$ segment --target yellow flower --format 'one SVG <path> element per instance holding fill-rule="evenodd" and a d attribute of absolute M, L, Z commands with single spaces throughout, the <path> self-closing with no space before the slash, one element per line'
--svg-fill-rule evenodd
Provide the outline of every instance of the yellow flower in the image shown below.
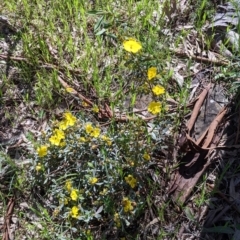
<path fill-rule="evenodd" d="M 92 109 L 93 112 L 98 113 L 99 111 L 99 109 L 97 105 L 94 105 Z"/>
<path fill-rule="evenodd" d="M 158 114 L 161 110 L 161 103 L 159 102 L 153 102 L 155 101 L 151 102 L 148 106 L 148 111 L 153 114 Z"/>
<path fill-rule="evenodd" d="M 93 239 L 93 237 L 90 230 L 88 230 L 87 229 L 86 234 L 88 238 L 89 239 Z"/>
<path fill-rule="evenodd" d="M 89 104 L 87 102 L 83 101 L 82 104 L 83 107 L 89 107 Z"/>
<path fill-rule="evenodd" d="M 74 124 L 75 124 L 77 120 L 75 116 L 73 116 L 70 112 L 66 112 L 65 114 L 64 112 L 64 119 L 67 123 L 68 126 L 74 126 Z"/>
<path fill-rule="evenodd" d="M 36 167 L 35 168 L 35 169 L 38 173 L 41 169 L 42 171 L 42 167 L 41 163 L 38 163 Z"/>
<path fill-rule="evenodd" d="M 48 147 L 45 145 L 40 146 L 38 149 L 37 147 L 37 152 L 39 156 L 39 157 L 43 157 L 47 155 L 47 151 Z"/>
<path fill-rule="evenodd" d="M 150 155 L 148 153 L 144 153 L 143 158 L 148 161 L 151 159 Z"/>
<path fill-rule="evenodd" d="M 60 211 L 58 207 L 56 208 L 55 208 L 52 214 L 53 217 L 57 217 L 59 215 Z"/>
<path fill-rule="evenodd" d="M 76 121 L 76 117 L 71 114 L 70 112 L 67 112 L 63 114 L 64 118 L 59 124 L 59 129 L 61 130 L 65 130 L 70 126 L 74 126 L 74 125 Z"/>
<path fill-rule="evenodd" d="M 85 137 L 80 137 L 79 140 L 81 142 L 86 142 L 87 141 Z"/>
<path fill-rule="evenodd" d="M 160 95 L 165 93 L 165 88 L 159 85 L 157 85 L 153 87 L 152 90 L 155 95 Z"/>
<path fill-rule="evenodd" d="M 114 221 L 116 225 L 118 228 L 121 227 L 121 223 L 119 215 L 119 213 L 115 213 L 114 216 Z"/>
<path fill-rule="evenodd" d="M 127 161 L 129 165 L 133 167 L 135 165 L 134 161 L 130 160 Z"/>
<path fill-rule="evenodd" d="M 58 126 L 59 126 L 59 129 L 64 130 L 66 130 L 68 127 L 68 125 L 67 121 L 64 120 L 60 122 Z"/>
<path fill-rule="evenodd" d="M 54 145 L 59 146 L 60 144 L 61 139 L 57 138 L 59 137 L 55 135 L 52 135 L 49 139 L 49 140 L 53 146 Z"/>
<path fill-rule="evenodd" d="M 133 210 L 132 202 L 126 197 L 124 197 L 122 201 L 123 206 L 124 210 L 125 213 L 129 212 Z"/>
<path fill-rule="evenodd" d="M 157 73 L 157 68 L 156 67 L 153 67 L 149 68 L 147 73 L 148 79 L 149 80 L 151 80 L 156 77 Z"/>
<path fill-rule="evenodd" d="M 100 128 L 94 128 L 90 134 L 90 136 L 97 138 L 100 134 L 101 130 Z"/>
<path fill-rule="evenodd" d="M 79 214 L 79 208 L 77 206 L 73 206 L 70 212 L 71 217 L 74 218 L 78 218 Z"/>
<path fill-rule="evenodd" d="M 101 136 L 102 140 L 104 140 L 110 147 L 112 144 L 112 143 L 109 137 L 108 137 L 104 135 Z"/>
<path fill-rule="evenodd" d="M 70 194 L 71 199 L 74 201 L 76 201 L 78 198 L 78 190 L 76 189 L 72 189 L 71 193 Z"/>
<path fill-rule="evenodd" d="M 64 198 L 64 205 L 67 205 L 69 201 L 69 199 L 68 198 Z"/>
<path fill-rule="evenodd" d="M 66 87 L 65 90 L 69 93 L 73 93 L 74 91 L 74 89 L 70 87 Z"/>
<path fill-rule="evenodd" d="M 130 188 L 134 188 L 136 185 L 137 181 L 133 176 L 129 174 L 126 178 L 125 176 L 125 181 L 132 187 Z"/>
<path fill-rule="evenodd" d="M 85 130 L 87 134 L 90 134 L 93 130 L 92 124 L 91 123 L 87 123 L 85 126 Z"/>
<path fill-rule="evenodd" d="M 65 187 L 68 192 L 71 192 L 72 188 L 72 182 L 69 180 L 67 180 L 65 184 Z"/>
<path fill-rule="evenodd" d="M 90 177 L 89 182 L 92 186 L 93 185 L 98 182 L 98 179 L 95 177 L 91 178 Z"/>
<path fill-rule="evenodd" d="M 108 189 L 106 188 L 104 188 L 103 191 L 100 192 L 100 195 L 106 195 L 106 194 L 108 191 Z"/>
<path fill-rule="evenodd" d="M 55 136 L 56 134 L 60 139 L 64 139 L 65 137 L 65 135 L 63 131 L 58 129 L 57 129 L 53 132 L 55 132 Z"/>
<path fill-rule="evenodd" d="M 142 49 L 142 47 L 141 43 L 136 40 L 132 38 L 131 38 L 127 40 L 126 39 L 123 43 L 123 46 L 125 50 L 132 53 L 136 53 Z"/>
<path fill-rule="evenodd" d="M 61 130 L 57 129 L 54 131 L 54 135 L 52 135 L 49 139 L 49 140 L 51 143 L 52 144 L 58 146 L 60 145 L 61 140 L 65 138 L 64 132 Z"/>

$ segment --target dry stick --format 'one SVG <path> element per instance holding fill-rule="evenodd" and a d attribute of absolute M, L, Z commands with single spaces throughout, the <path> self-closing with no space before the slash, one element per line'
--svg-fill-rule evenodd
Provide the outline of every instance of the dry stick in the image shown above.
<path fill-rule="evenodd" d="M 77 90 L 72 89 L 71 93 L 69 93 L 77 96 L 82 100 L 87 103 L 91 106 L 92 106 L 95 104 L 87 98 L 85 97 L 81 94 L 76 91 Z M 59 76 L 58 75 L 58 79 L 60 83 L 61 83 L 64 88 L 68 88 L 70 86 Z M 107 116 L 111 118 L 113 115 L 111 110 L 107 104 L 105 104 L 105 105 L 107 112 Z M 104 117 L 106 114 L 103 109 L 100 108 L 99 111 Z M 125 121 L 128 119 L 124 118 Z M 123 118 L 120 119 L 123 120 Z"/>
<path fill-rule="evenodd" d="M 4 232 L 2 240 L 8 240 L 10 239 L 9 235 L 10 231 L 10 219 L 13 213 L 14 205 L 15 205 L 14 198 L 11 198 L 9 202 L 8 201 L 7 209 L 7 213 L 4 220 L 4 225 L 3 230 Z"/>
<path fill-rule="evenodd" d="M 191 130 L 196 120 L 199 113 L 201 107 L 206 97 L 208 92 L 211 87 L 211 84 L 207 84 L 209 85 L 204 89 L 200 95 L 199 94 L 198 100 L 195 105 L 191 116 L 187 124 L 188 133 L 190 133 Z"/>
<path fill-rule="evenodd" d="M 177 55 L 182 56 L 183 56 L 194 59 L 195 60 L 202 62 L 211 63 L 215 65 L 224 66 L 229 66 L 230 62 L 229 61 L 217 60 L 209 59 L 204 57 L 196 56 L 192 54 L 188 54 L 182 51 L 174 49 L 170 49 L 171 51 Z"/>
<path fill-rule="evenodd" d="M 111 118 L 113 118 L 114 115 L 109 106 L 105 103 L 105 112 L 104 110 L 100 108 L 99 111 L 102 115 Z M 69 93 L 77 96 L 82 100 L 87 103 L 91 106 L 92 106 L 95 104 L 81 94 L 76 91 L 77 90 L 72 89 L 71 93 Z M 116 120 L 121 122 L 125 122 L 130 120 L 134 120 L 133 118 L 127 117 L 115 117 Z M 70 86 L 59 76 L 58 75 L 58 79 L 60 83 L 61 83 L 64 88 L 68 88 Z M 150 117 L 142 119 L 145 121 L 149 121 L 155 118 L 156 118 L 156 116 L 152 116 Z M 105 124 L 110 124 L 108 123 L 107 123 Z"/>
<path fill-rule="evenodd" d="M 42 62 L 44 61 L 38 61 L 41 65 L 42 63 L 42 67 L 49 69 L 56 69 L 64 71 L 67 70 L 72 73 L 79 74 L 80 74 L 83 72 L 79 69 L 73 69 L 69 67 L 65 66 L 58 66 L 53 64 Z M 9 56 L 5 54 L 0 54 L 0 59 L 16 61 L 23 61 L 29 64 L 29 65 L 33 65 L 25 58 L 20 56 Z"/>
<path fill-rule="evenodd" d="M 92 102 L 81 94 L 77 92 L 77 91 L 72 88 L 71 94 L 76 95 L 82 100 L 91 106 L 92 106 L 95 104 Z M 70 87 L 59 75 L 58 78 L 59 81 L 65 89 Z"/>
<path fill-rule="evenodd" d="M 221 149 L 227 149 L 236 148 L 236 149 L 240 148 L 240 144 L 228 145 L 221 146 L 207 147 L 200 147 L 198 143 L 199 142 L 197 142 L 187 134 L 186 135 L 187 140 L 189 140 L 193 145 L 196 149 L 206 150 Z"/>
<path fill-rule="evenodd" d="M 72 90 L 70 94 L 76 95 L 77 96 L 83 101 L 90 105 L 91 107 L 94 106 L 94 103 L 84 96 L 78 92 L 74 89 L 72 87 Z M 70 86 L 59 76 L 58 75 L 58 79 L 60 83 L 61 83 L 64 88 L 68 88 Z M 99 112 L 104 116 L 106 115 L 103 109 L 99 109 Z M 107 114 L 109 118 L 110 117 L 113 116 L 108 113 L 112 111 L 110 110 L 111 109 L 107 110 Z"/>

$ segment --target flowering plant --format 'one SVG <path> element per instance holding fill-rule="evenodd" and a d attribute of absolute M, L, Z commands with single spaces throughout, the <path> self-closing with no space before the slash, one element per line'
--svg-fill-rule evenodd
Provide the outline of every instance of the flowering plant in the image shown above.
<path fill-rule="evenodd" d="M 155 98 L 160 97 L 165 94 L 165 88 L 159 84 L 155 85 L 153 85 L 155 81 L 157 81 L 159 77 L 157 67 L 153 66 L 148 68 L 145 74 L 147 75 L 147 84 L 143 85 L 145 90 L 146 86 L 150 86 Z M 140 57 L 141 59 L 141 52 L 139 51 L 143 49 L 141 43 L 133 38 L 129 38 L 123 42 L 123 48 L 128 52 L 133 53 L 131 56 L 131 60 L 133 60 L 129 62 L 135 62 L 138 69 L 140 67 L 139 63 L 142 61 L 138 58 Z M 161 102 L 157 101 L 153 101 L 149 103 L 147 108 L 148 112 L 154 115 L 159 115 L 157 114 L 161 113 L 162 106 Z M 139 52 L 140 52 L 140 54 L 135 54 Z"/>
<path fill-rule="evenodd" d="M 135 220 L 140 213 L 144 203 L 143 195 L 139 196 L 139 190 L 144 189 L 144 182 L 141 181 L 141 175 L 145 173 L 146 164 L 148 164 L 150 157 L 147 153 L 146 133 L 144 134 L 139 126 L 135 127 L 131 126 L 132 132 L 126 131 L 120 131 L 112 137 L 99 127 L 90 122 L 85 122 L 73 116 L 70 112 L 65 112 L 62 120 L 54 124 L 53 129 L 50 129 L 43 135 L 41 140 L 42 144 L 37 147 L 34 164 L 33 174 L 38 179 L 37 184 L 42 187 L 51 201 L 50 205 L 53 211 L 54 216 L 60 216 L 61 219 L 72 224 L 79 224 L 84 228 L 85 224 L 95 220 L 99 221 L 100 224 L 109 224 L 111 221 L 114 226 L 120 230 L 129 225 Z M 141 148 L 135 144 L 139 144 L 134 139 L 137 138 L 141 143 Z M 137 153 L 135 149 L 140 149 Z"/>

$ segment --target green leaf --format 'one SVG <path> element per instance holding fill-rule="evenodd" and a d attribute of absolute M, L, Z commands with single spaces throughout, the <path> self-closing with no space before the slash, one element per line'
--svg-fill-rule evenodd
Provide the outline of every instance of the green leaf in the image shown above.
<path fill-rule="evenodd" d="M 101 16 L 95 25 L 94 28 L 94 32 L 99 31 L 97 30 L 101 27 L 104 17 L 103 15 L 102 18 Z"/>
<path fill-rule="evenodd" d="M 95 34 L 96 36 L 101 35 L 107 31 L 104 27 L 103 29 L 102 29 Z"/>

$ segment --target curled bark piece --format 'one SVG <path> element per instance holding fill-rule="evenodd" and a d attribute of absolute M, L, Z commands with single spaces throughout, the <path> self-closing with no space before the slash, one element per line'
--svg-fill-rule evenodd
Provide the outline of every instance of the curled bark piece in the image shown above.
<path fill-rule="evenodd" d="M 212 149 L 217 148 L 217 143 L 221 137 L 215 133 L 217 128 L 227 112 L 227 108 L 225 107 L 221 110 L 211 123 L 207 129 L 197 141 L 196 141 L 191 137 L 190 132 L 196 120 L 198 113 L 205 98 L 208 90 L 211 88 L 209 84 L 204 93 L 202 93 L 200 99 L 196 103 L 197 106 L 194 107 L 194 110 L 187 125 L 188 133 L 185 133 L 186 143 L 189 150 L 181 160 L 180 166 L 178 170 L 175 175 L 173 182 L 169 191 L 169 193 L 173 193 L 172 200 L 178 203 L 183 204 L 189 196 L 197 183 L 199 179 L 210 164 L 212 160 L 209 157 Z M 228 147 L 234 147 L 233 145 Z"/>
<path fill-rule="evenodd" d="M 209 127 L 207 136 L 202 147 L 205 148 L 207 148 L 210 144 L 212 140 L 219 123 L 221 122 L 227 111 L 227 110 L 225 107 L 216 117 L 212 122 Z"/>

